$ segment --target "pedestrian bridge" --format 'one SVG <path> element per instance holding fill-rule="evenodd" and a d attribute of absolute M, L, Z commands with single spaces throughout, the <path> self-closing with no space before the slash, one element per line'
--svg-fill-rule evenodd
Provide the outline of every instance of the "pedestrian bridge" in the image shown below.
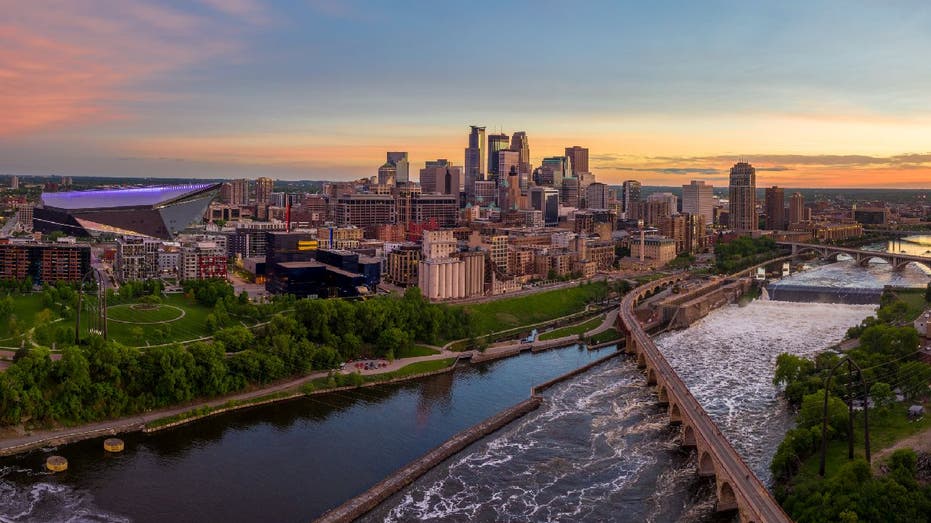
<path fill-rule="evenodd" d="M 639 365 L 646 370 L 647 384 L 656 386 L 660 403 L 668 405 L 670 423 L 681 425 L 681 439 L 683 446 L 697 448 L 697 468 L 699 475 L 716 478 L 717 511 L 737 511 L 742 522 L 769 523 L 787 522 L 791 521 L 766 488 L 733 448 L 661 353 L 634 313 L 637 303 L 660 288 L 690 277 L 686 272 L 655 281 L 636 288 L 623 298 L 617 320 L 618 331 L 626 333 L 626 351 L 636 356 Z"/>
<path fill-rule="evenodd" d="M 921 256 L 890 252 L 871 251 L 853 248 L 838 247 L 826 245 L 791 242 L 777 242 L 778 245 L 791 246 L 793 256 L 808 253 L 814 253 L 823 259 L 836 261 L 838 256 L 842 254 L 849 256 L 861 266 L 866 266 L 873 259 L 880 259 L 888 263 L 895 270 L 901 270 L 910 263 L 917 263 L 931 270 L 931 258 Z"/>

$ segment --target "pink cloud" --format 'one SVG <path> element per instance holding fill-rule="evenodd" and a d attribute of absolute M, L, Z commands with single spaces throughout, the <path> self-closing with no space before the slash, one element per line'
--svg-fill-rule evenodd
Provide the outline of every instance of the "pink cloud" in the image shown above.
<path fill-rule="evenodd" d="M 122 117 L 115 104 L 121 101 L 141 99 L 140 87 L 147 79 L 222 56 L 229 56 L 238 48 L 234 31 L 213 19 L 153 4 L 131 0 L 88 0 L 33 2 L 10 2 L 0 0 L 0 10 L 6 15 L 0 25 L 0 112 L 6 123 L 0 130 L 0 135 L 16 135 L 77 122 Z"/>

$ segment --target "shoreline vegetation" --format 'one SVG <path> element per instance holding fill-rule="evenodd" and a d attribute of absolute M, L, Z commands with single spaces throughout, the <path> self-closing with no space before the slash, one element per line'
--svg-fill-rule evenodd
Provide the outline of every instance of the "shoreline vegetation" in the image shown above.
<path fill-rule="evenodd" d="M 476 331 L 474 315 L 501 319 L 498 302 L 460 306 L 429 304 L 413 288 L 402 297 L 382 297 L 362 302 L 335 300 L 296 300 L 288 296 L 267 305 L 255 305 L 234 295 L 226 281 L 205 281 L 186 289 L 185 297 L 213 310 L 209 315 L 217 325 L 211 340 L 134 349 L 90 335 L 83 346 L 65 346 L 56 360 L 48 348 L 34 345 L 17 351 L 12 365 L 0 374 L 0 425 L 8 429 L 0 444 L 39 432 L 79 433 L 81 428 L 108 421 L 126 426 L 154 411 L 185 409 L 179 405 L 195 402 L 194 406 L 168 416 L 172 421 L 146 420 L 143 426 L 158 426 L 283 399 L 290 395 L 325 392 L 329 389 L 404 380 L 436 372 L 447 372 L 457 360 L 472 353 L 451 354 L 436 343 L 451 339 L 469 342 L 477 335 L 493 337 L 512 334 Z M 552 298 L 571 289 L 560 289 L 511 299 L 511 306 L 520 311 L 530 304 L 538 309 L 533 317 L 546 317 L 544 324 L 563 321 L 564 301 Z M 333 369 L 353 358 L 377 358 L 411 364 L 380 373 L 341 372 Z M 593 282 L 574 287 L 574 303 L 585 309 L 593 302 L 606 299 L 610 288 L 606 282 Z M 140 285 L 123 303 L 158 301 L 150 288 Z M 265 323 L 252 330 L 233 319 L 248 313 Z M 291 391 L 277 390 L 288 382 L 299 382 Z M 235 395 L 248 398 L 223 401 L 224 396 Z M 547 310 L 540 310 L 545 303 L 561 305 Z"/>
<path fill-rule="evenodd" d="M 843 354 L 828 351 L 808 359 L 785 353 L 778 357 L 773 383 L 782 387 L 787 400 L 797 411 L 797 426 L 786 434 L 769 467 L 774 475 L 776 497 L 790 516 L 799 523 L 821 521 L 925 521 L 931 518 L 931 485 L 927 470 L 919 470 L 920 455 L 910 448 L 895 448 L 897 442 L 918 434 L 931 438 L 931 416 L 913 417 L 907 412 L 910 405 L 919 405 L 931 410 L 929 399 L 931 367 L 919 360 L 919 337 L 911 322 L 931 303 L 923 289 L 890 291 L 884 292 L 878 312 L 848 330 L 847 338 L 859 341 Z M 843 366 L 835 372 L 828 395 L 827 446 L 824 478 L 819 475 L 826 379 L 831 369 L 841 363 L 843 357 L 850 357 L 862 370 L 862 381 L 848 374 Z M 873 463 L 866 461 L 863 404 L 861 400 L 864 388 L 868 390 L 869 428 Z M 852 435 L 848 423 L 850 402 L 855 406 Z M 848 440 L 852 436 L 854 443 L 854 459 L 848 459 Z"/>

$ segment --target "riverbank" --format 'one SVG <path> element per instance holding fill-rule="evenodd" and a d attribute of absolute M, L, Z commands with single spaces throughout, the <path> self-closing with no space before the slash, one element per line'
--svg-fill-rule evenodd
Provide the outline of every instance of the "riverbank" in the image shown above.
<path fill-rule="evenodd" d="M 291 400 L 306 395 L 301 389 L 307 385 L 327 379 L 331 372 L 319 371 L 305 376 L 259 388 L 246 392 L 149 412 L 139 415 L 70 427 L 32 431 L 0 437 L 0 457 L 14 455 L 45 447 L 64 445 L 101 437 L 134 432 L 159 430 L 188 424 L 202 419 L 237 410 Z M 470 359 L 471 363 L 480 363 L 519 355 L 522 351 L 535 349 L 534 344 L 515 344 L 487 348 L 484 352 L 471 351 L 455 352 L 444 349 L 436 354 L 396 360 L 381 368 L 357 371 L 364 378 L 401 371 L 404 367 L 422 362 L 449 359 L 461 360 Z M 449 368 L 390 379 L 340 387 L 315 388 L 310 394 L 320 394 L 370 386 L 414 380 L 438 373 L 451 371 L 454 364 Z M 576 336 L 568 336 L 540 344 L 534 352 L 568 346 L 579 342 Z M 612 316 L 609 312 L 603 324 L 588 334 L 609 330 Z M 340 374 L 351 374 L 348 369 Z"/>
<path fill-rule="evenodd" d="M 353 521 L 363 516 L 441 463 L 476 442 L 540 407 L 544 400 L 540 393 L 559 383 L 583 373 L 620 355 L 620 350 L 609 355 L 531 388 L 529 398 L 457 434 L 423 456 L 412 462 L 364 492 L 336 508 L 326 512 L 318 519 L 316 523 L 341 523 Z"/>

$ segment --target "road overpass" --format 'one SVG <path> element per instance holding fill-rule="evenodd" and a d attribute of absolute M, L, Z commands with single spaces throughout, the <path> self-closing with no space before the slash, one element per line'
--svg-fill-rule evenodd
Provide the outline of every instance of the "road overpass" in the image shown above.
<path fill-rule="evenodd" d="M 931 257 L 890 252 L 872 251 L 853 248 L 839 247 L 827 245 L 792 242 L 777 242 L 778 245 L 791 247 L 793 256 L 811 252 L 827 260 L 837 260 L 838 255 L 843 254 L 850 256 L 861 266 L 866 266 L 870 260 L 877 258 L 885 261 L 891 265 L 894 270 L 900 270 L 910 263 L 917 263 L 931 269 Z"/>
<path fill-rule="evenodd" d="M 626 351 L 636 356 L 639 365 L 645 369 L 648 384 L 656 386 L 660 403 L 668 404 L 668 412 L 671 423 L 681 425 L 681 439 L 683 446 L 697 448 L 697 467 L 699 475 L 716 478 L 717 511 L 737 510 L 743 523 L 775 523 L 791 521 L 763 484 L 759 480 L 730 444 L 658 349 L 649 334 L 645 332 L 634 312 L 635 307 L 639 301 L 665 286 L 688 278 L 689 274 L 683 273 L 658 280 L 636 288 L 623 298 L 618 317 L 618 331 L 626 333 Z"/>

